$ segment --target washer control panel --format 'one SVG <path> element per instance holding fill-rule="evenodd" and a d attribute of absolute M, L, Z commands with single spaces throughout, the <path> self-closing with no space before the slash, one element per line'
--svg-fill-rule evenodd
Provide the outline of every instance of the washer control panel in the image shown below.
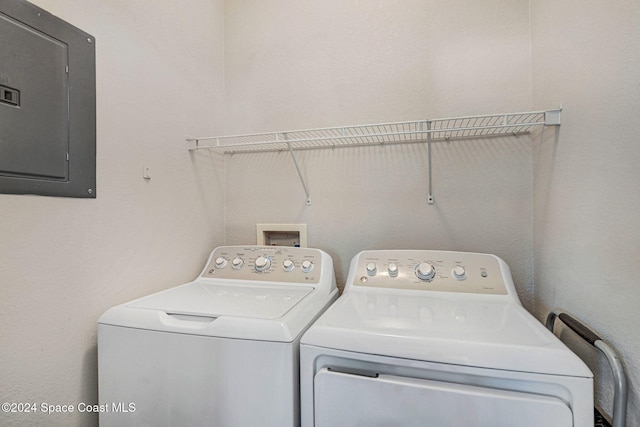
<path fill-rule="evenodd" d="M 465 293 L 505 295 L 508 293 L 503 274 L 503 268 L 509 268 L 495 255 L 475 253 L 423 250 L 373 250 L 361 252 L 352 262 L 350 276 L 353 286 L 434 291 Z M 508 270 L 505 277 L 510 277 Z"/>
<path fill-rule="evenodd" d="M 298 283 L 319 283 L 322 266 L 322 255 L 319 250 L 307 248 L 271 246 L 229 246 L 216 248 L 211 255 L 207 265 L 201 276 L 207 278 L 217 278 L 260 281 L 268 281 Z"/>

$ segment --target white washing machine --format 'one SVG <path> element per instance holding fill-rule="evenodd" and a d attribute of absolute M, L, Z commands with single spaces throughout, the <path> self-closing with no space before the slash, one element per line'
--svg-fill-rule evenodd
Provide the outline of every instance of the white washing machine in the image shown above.
<path fill-rule="evenodd" d="M 352 261 L 344 293 L 304 334 L 301 341 L 301 414 L 303 427 L 367 426 L 510 427 L 583 427 L 593 427 L 593 376 L 585 364 L 521 306 L 514 287 L 508 266 L 496 256 L 485 254 L 419 250 L 381 250 L 360 252 Z"/>
<path fill-rule="evenodd" d="M 327 254 L 317 249 L 284 247 L 227 246 L 214 249 L 201 275 L 192 282 L 114 307 L 103 314 L 98 323 L 99 413 L 101 426 L 214 426 L 218 427 L 299 426 L 299 341 L 303 331 L 338 297 L 332 260 Z"/>

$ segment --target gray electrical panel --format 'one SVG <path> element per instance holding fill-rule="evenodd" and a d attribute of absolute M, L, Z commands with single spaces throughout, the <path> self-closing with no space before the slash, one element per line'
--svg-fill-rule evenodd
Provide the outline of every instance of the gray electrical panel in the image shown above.
<path fill-rule="evenodd" d="M 24 0 L 0 0 L 0 193 L 31 194 L 71 197 L 96 197 L 95 38 Z"/>

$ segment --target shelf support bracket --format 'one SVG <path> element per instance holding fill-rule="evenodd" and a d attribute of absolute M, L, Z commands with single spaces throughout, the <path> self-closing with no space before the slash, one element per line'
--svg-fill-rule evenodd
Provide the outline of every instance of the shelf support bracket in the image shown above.
<path fill-rule="evenodd" d="M 433 195 L 432 186 L 432 135 L 431 128 L 432 122 L 429 120 L 426 121 L 427 129 L 427 137 L 428 159 L 428 193 L 427 200 L 428 204 L 434 204 L 435 202 Z"/>
<path fill-rule="evenodd" d="M 557 109 L 544 111 L 544 125 L 547 126 L 557 126 L 561 125 L 561 118 L 562 106 L 561 106 Z"/>
<path fill-rule="evenodd" d="M 311 200 L 309 191 L 302 174 L 300 168 L 293 150 L 290 143 L 287 141 L 287 136 L 288 135 L 284 134 L 284 138 L 288 148 L 290 154 L 296 169 L 297 173 L 306 195 L 306 205 L 311 206 Z"/>

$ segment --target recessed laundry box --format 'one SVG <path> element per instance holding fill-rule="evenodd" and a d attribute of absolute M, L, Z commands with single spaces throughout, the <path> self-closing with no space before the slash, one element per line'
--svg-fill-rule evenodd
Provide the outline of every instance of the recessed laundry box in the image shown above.
<path fill-rule="evenodd" d="M 593 427 L 593 377 L 586 365 L 522 307 L 516 293 L 508 266 L 500 258 L 487 254 L 418 250 L 361 251 L 352 261 L 343 295 L 304 334 L 301 341 L 301 407 L 303 427 L 364 426 L 406 427 L 441 426 L 506 427 Z"/>
<path fill-rule="evenodd" d="M 299 425 L 299 342 L 304 330 L 338 297 L 332 259 L 321 250 L 306 248 L 246 246 L 225 246 L 214 249 L 200 277 L 192 282 L 111 308 L 98 320 L 98 349 L 100 426 L 188 426 L 245 427 L 264 426 L 282 427 Z"/>

